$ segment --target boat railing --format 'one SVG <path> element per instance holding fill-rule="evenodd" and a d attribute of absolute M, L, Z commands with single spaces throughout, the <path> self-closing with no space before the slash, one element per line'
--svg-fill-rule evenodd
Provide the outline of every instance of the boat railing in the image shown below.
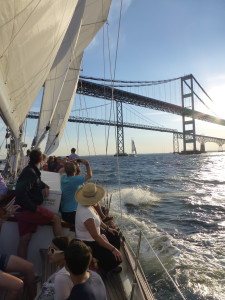
<path fill-rule="evenodd" d="M 126 237 L 126 230 L 125 226 L 121 224 L 122 226 L 120 227 L 127 245 L 135 258 L 135 265 L 133 269 L 134 273 L 131 296 L 130 300 L 133 300 L 135 287 L 137 283 L 136 281 L 137 275 L 137 271 L 141 271 L 144 278 L 148 281 L 145 274 L 146 274 L 142 267 L 143 265 L 140 260 L 140 254 L 142 246 L 145 242 L 149 248 L 157 261 L 173 286 L 180 297 L 180 299 L 186 300 L 185 296 L 183 294 L 178 285 L 169 273 L 168 271 L 152 246 L 148 239 L 143 231 L 138 225 L 131 221 L 131 223 L 135 225 L 138 230 L 138 240 L 136 244 L 132 238 L 132 246 L 130 242 L 129 243 L 130 237 Z"/>

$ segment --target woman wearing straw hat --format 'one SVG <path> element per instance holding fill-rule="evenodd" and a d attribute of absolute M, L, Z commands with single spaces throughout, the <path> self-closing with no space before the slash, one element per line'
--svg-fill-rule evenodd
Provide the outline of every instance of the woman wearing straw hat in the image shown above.
<path fill-rule="evenodd" d="M 97 204 L 104 196 L 105 192 L 103 188 L 92 183 L 87 183 L 87 184 L 78 189 L 75 195 L 76 200 L 78 204 L 75 222 L 76 238 L 81 240 L 91 247 L 93 255 L 99 262 L 99 266 L 106 272 L 111 270 L 114 272 L 119 272 L 123 269 L 119 265 L 122 260 L 122 256 L 119 250 L 120 246 L 120 239 L 116 230 L 108 227 L 107 225 L 102 222 L 98 214 L 93 206 Z M 100 232 L 101 228 L 106 231 L 103 237 Z"/>

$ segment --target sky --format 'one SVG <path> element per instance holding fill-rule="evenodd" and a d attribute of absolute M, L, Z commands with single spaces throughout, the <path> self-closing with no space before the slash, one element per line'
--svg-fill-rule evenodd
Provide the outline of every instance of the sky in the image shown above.
<path fill-rule="evenodd" d="M 214 101 L 213 108 L 221 118 L 225 118 L 225 60 L 224 56 L 225 50 L 225 20 L 224 16 L 225 6 L 225 0 L 145 0 L 123 0 L 120 27 L 118 32 L 121 0 L 112 0 L 108 22 L 95 38 L 86 50 L 84 54 L 81 75 L 103 78 L 114 78 L 120 80 L 147 81 L 175 78 L 189 74 L 193 74 L 198 81 Z M 81 156 L 109 153 L 113 155 L 116 151 L 115 128 L 106 128 L 102 126 L 68 123 L 60 146 L 54 155 L 68 155 L 72 146 L 76 147 L 78 152 Z M 125 151 L 130 154 L 131 148 L 131 139 L 134 139 L 138 153 L 165 153 L 173 151 L 173 138 L 172 134 L 152 131 L 124 128 Z M 134 122 L 136 113 L 143 119 L 148 119 L 147 123 L 151 125 L 182 130 L 182 120 L 180 116 L 124 104 L 124 122 Z M 84 97 L 77 95 L 75 101 L 72 115 L 86 116 L 104 119 L 109 117 L 111 102 L 88 97 Z M 180 100 L 179 90 L 179 83 L 172 84 L 168 87 L 126 89 L 137 93 L 163 100 L 162 94 L 172 95 L 171 103 L 178 104 Z M 223 127 L 204 122 L 196 121 L 196 133 L 200 134 L 225 138 Z M 36 121 L 28 119 L 27 124 L 27 135 L 25 140 L 29 147 L 35 131 Z M 206 143 L 206 150 L 218 150 L 218 145 L 211 143 Z M 36 111 L 40 104 L 40 95 L 32 109 Z M 0 126 L 0 143 L 3 139 L 4 131 Z M 108 31 L 109 41 L 106 39 Z M 98 107 L 92 109 L 83 108 Z M 144 123 L 139 119 L 138 123 Z"/>

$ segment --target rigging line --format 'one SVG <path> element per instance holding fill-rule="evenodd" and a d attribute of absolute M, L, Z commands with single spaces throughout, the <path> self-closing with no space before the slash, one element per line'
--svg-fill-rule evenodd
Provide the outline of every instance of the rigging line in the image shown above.
<path fill-rule="evenodd" d="M 24 144 L 25 142 L 26 133 L 27 127 L 27 122 L 28 124 L 27 118 L 25 118 L 24 127 L 24 134 L 23 139 L 24 137 Z"/>
<path fill-rule="evenodd" d="M 15 16 L 13 19 L 13 24 L 11 32 L 10 43 L 13 38 L 14 33 L 15 29 Z M 9 59 L 6 64 L 5 79 L 7 83 L 8 72 L 9 70 Z M 15 15 L 15 0 L 14 1 L 14 17 Z"/>
<path fill-rule="evenodd" d="M 65 138 L 66 146 L 65 144 L 66 147 L 64 148 L 68 149 L 67 153 L 69 153 L 69 150 L 72 148 L 71 145 L 70 141 L 67 127 L 65 127 Z"/>
<path fill-rule="evenodd" d="M 5 125 L 3 125 L 0 131 L 1 132 L 5 127 Z"/>
<path fill-rule="evenodd" d="M 5 142 L 6 138 L 4 138 L 4 139 L 0 146 L 0 151 L 2 147 L 4 142 Z"/>
<path fill-rule="evenodd" d="M 85 79 L 87 79 L 95 81 L 99 81 L 112 82 L 112 81 L 118 83 L 130 83 L 145 84 L 143 83 L 150 84 L 161 83 L 165 83 L 178 80 L 182 78 L 180 77 L 169 79 L 163 80 L 147 81 L 134 81 L 118 80 L 114 79 L 114 80 L 109 79 L 99 78 L 88 76 L 80 76 L 80 78 Z"/>
<path fill-rule="evenodd" d="M 94 151 L 96 157 L 95 143 L 94 145 L 94 143 L 93 136 L 90 123 L 88 123 L 91 136 L 93 149 Z M 84 102 L 85 106 L 85 108 L 87 108 L 85 96 L 83 95 Z M 86 110 L 86 116 L 89 117 L 87 109 Z M 83 87 L 81 82 L 81 90 L 83 90 Z"/>
<path fill-rule="evenodd" d="M 88 26 L 96 24 L 103 23 L 103 24 L 107 21 L 103 19 L 104 20 L 96 22 L 85 24 L 80 25 L 83 26 Z"/>
<path fill-rule="evenodd" d="M 103 76 L 105 79 L 106 75 L 106 61 L 105 44 L 105 27 L 109 25 L 106 22 L 106 25 L 104 24 L 102 32 L 102 45 L 103 63 Z M 105 123 L 104 128 L 104 141 L 106 147 L 107 141 L 107 127 Z M 106 153 L 105 158 L 106 166 L 109 166 L 108 158 L 107 154 L 107 149 L 105 149 Z M 103 179 L 108 179 L 108 175 L 106 172 L 106 168 L 104 168 L 103 175 L 104 176 Z M 106 180 L 105 182 L 107 193 L 107 197 L 109 193 L 108 188 L 108 180 Z M 102 16 L 104 12 L 104 1 L 102 0 Z M 103 89 L 104 99 L 106 94 L 105 84 L 104 87 L 104 91 Z M 106 119 L 106 106 L 107 104 L 104 105 L 105 111 L 105 121 Z M 110 102 L 109 104 L 111 104 Z"/>
<path fill-rule="evenodd" d="M 109 65 L 109 69 L 111 81 L 112 90 L 111 91 L 112 100 L 110 104 L 110 108 L 109 119 L 110 120 L 113 113 L 114 116 L 114 120 L 115 122 L 115 118 L 114 99 L 113 79 L 111 78 L 113 77 L 112 72 L 112 64 L 111 55 L 110 46 L 109 29 L 109 25 L 107 21 L 107 24 L 107 41 L 108 51 Z M 106 154 L 108 153 L 109 137 L 110 129 L 111 129 L 109 125 L 108 126 L 107 138 L 106 147 Z M 114 129 L 116 133 L 116 128 L 114 128 Z"/>
<path fill-rule="evenodd" d="M 110 105 L 110 103 L 108 103 L 106 104 L 100 105 L 91 107 L 87 107 L 86 110 L 87 110 L 100 107 Z M 72 112 L 84 110 L 86 109 L 75 109 L 70 112 Z"/>
<path fill-rule="evenodd" d="M 90 149 L 88 140 L 87 135 L 86 127 L 84 123 L 84 128 L 86 139 L 87 146 L 89 155 L 90 157 Z M 80 102 L 81 108 L 82 106 L 82 102 Z M 84 95 L 81 96 L 84 98 Z"/>
<path fill-rule="evenodd" d="M 121 4 L 120 7 L 119 21 L 118 30 L 117 40 L 116 49 L 115 63 L 114 67 L 114 71 L 113 80 L 115 80 L 116 70 L 117 62 L 118 52 L 119 40 L 120 34 L 120 30 L 122 14 L 123 0 L 121 0 L 120 3 Z M 119 153 L 117 153 L 117 157 L 116 155 L 117 161 L 118 176 L 119 194 L 120 203 L 121 217 L 121 221 L 122 219 L 122 203 L 121 190 L 120 173 L 119 157 Z M 114 86 L 112 86 L 112 95 L 114 95 Z M 116 151 L 118 150 L 118 146 L 117 147 Z M 117 140 L 117 142 L 118 145 L 118 142 Z M 118 137 L 117 138 L 118 141 Z"/>
<path fill-rule="evenodd" d="M 202 87 L 193 75 L 192 76 L 193 78 L 196 83 L 200 88 L 213 103 L 214 103 L 214 102 L 204 89 Z"/>
<path fill-rule="evenodd" d="M 78 123 L 77 130 L 77 146 L 76 144 L 77 151 L 78 156 L 79 154 L 79 143 L 80 131 L 80 127 L 81 123 Z M 81 96 L 79 93 L 79 104 L 81 107 Z"/>
<path fill-rule="evenodd" d="M 173 284 L 175 288 L 183 300 L 186 300 L 185 296 L 183 294 L 178 286 L 169 273 L 159 257 L 153 248 L 151 244 L 143 231 L 135 222 L 130 219 L 128 220 L 139 229 L 142 234 L 143 237 L 146 241 L 153 253 L 157 259 L 159 263 Z M 127 238 L 126 241 L 129 244 L 132 251 L 132 247 L 129 243 Z"/>

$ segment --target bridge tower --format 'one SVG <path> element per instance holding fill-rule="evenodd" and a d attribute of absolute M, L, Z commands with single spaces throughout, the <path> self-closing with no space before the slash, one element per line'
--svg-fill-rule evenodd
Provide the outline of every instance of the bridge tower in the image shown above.
<path fill-rule="evenodd" d="M 115 156 L 127 156 L 129 155 L 124 151 L 124 137 L 123 116 L 123 112 L 122 101 L 116 101 L 116 105 L 117 119 L 117 154 L 116 152 Z"/>
<path fill-rule="evenodd" d="M 193 153 L 197 153 L 196 144 L 196 132 L 195 128 L 194 107 L 194 98 L 193 81 L 193 77 L 192 75 L 188 75 L 181 78 L 181 89 L 182 105 L 183 111 L 182 115 L 183 131 L 183 152 L 184 154 Z M 192 149 L 187 149 L 187 144 L 192 144 Z M 187 110 L 186 112 L 184 111 L 188 108 L 192 112 L 187 115 Z M 190 133 L 194 137 L 190 139 Z"/>

